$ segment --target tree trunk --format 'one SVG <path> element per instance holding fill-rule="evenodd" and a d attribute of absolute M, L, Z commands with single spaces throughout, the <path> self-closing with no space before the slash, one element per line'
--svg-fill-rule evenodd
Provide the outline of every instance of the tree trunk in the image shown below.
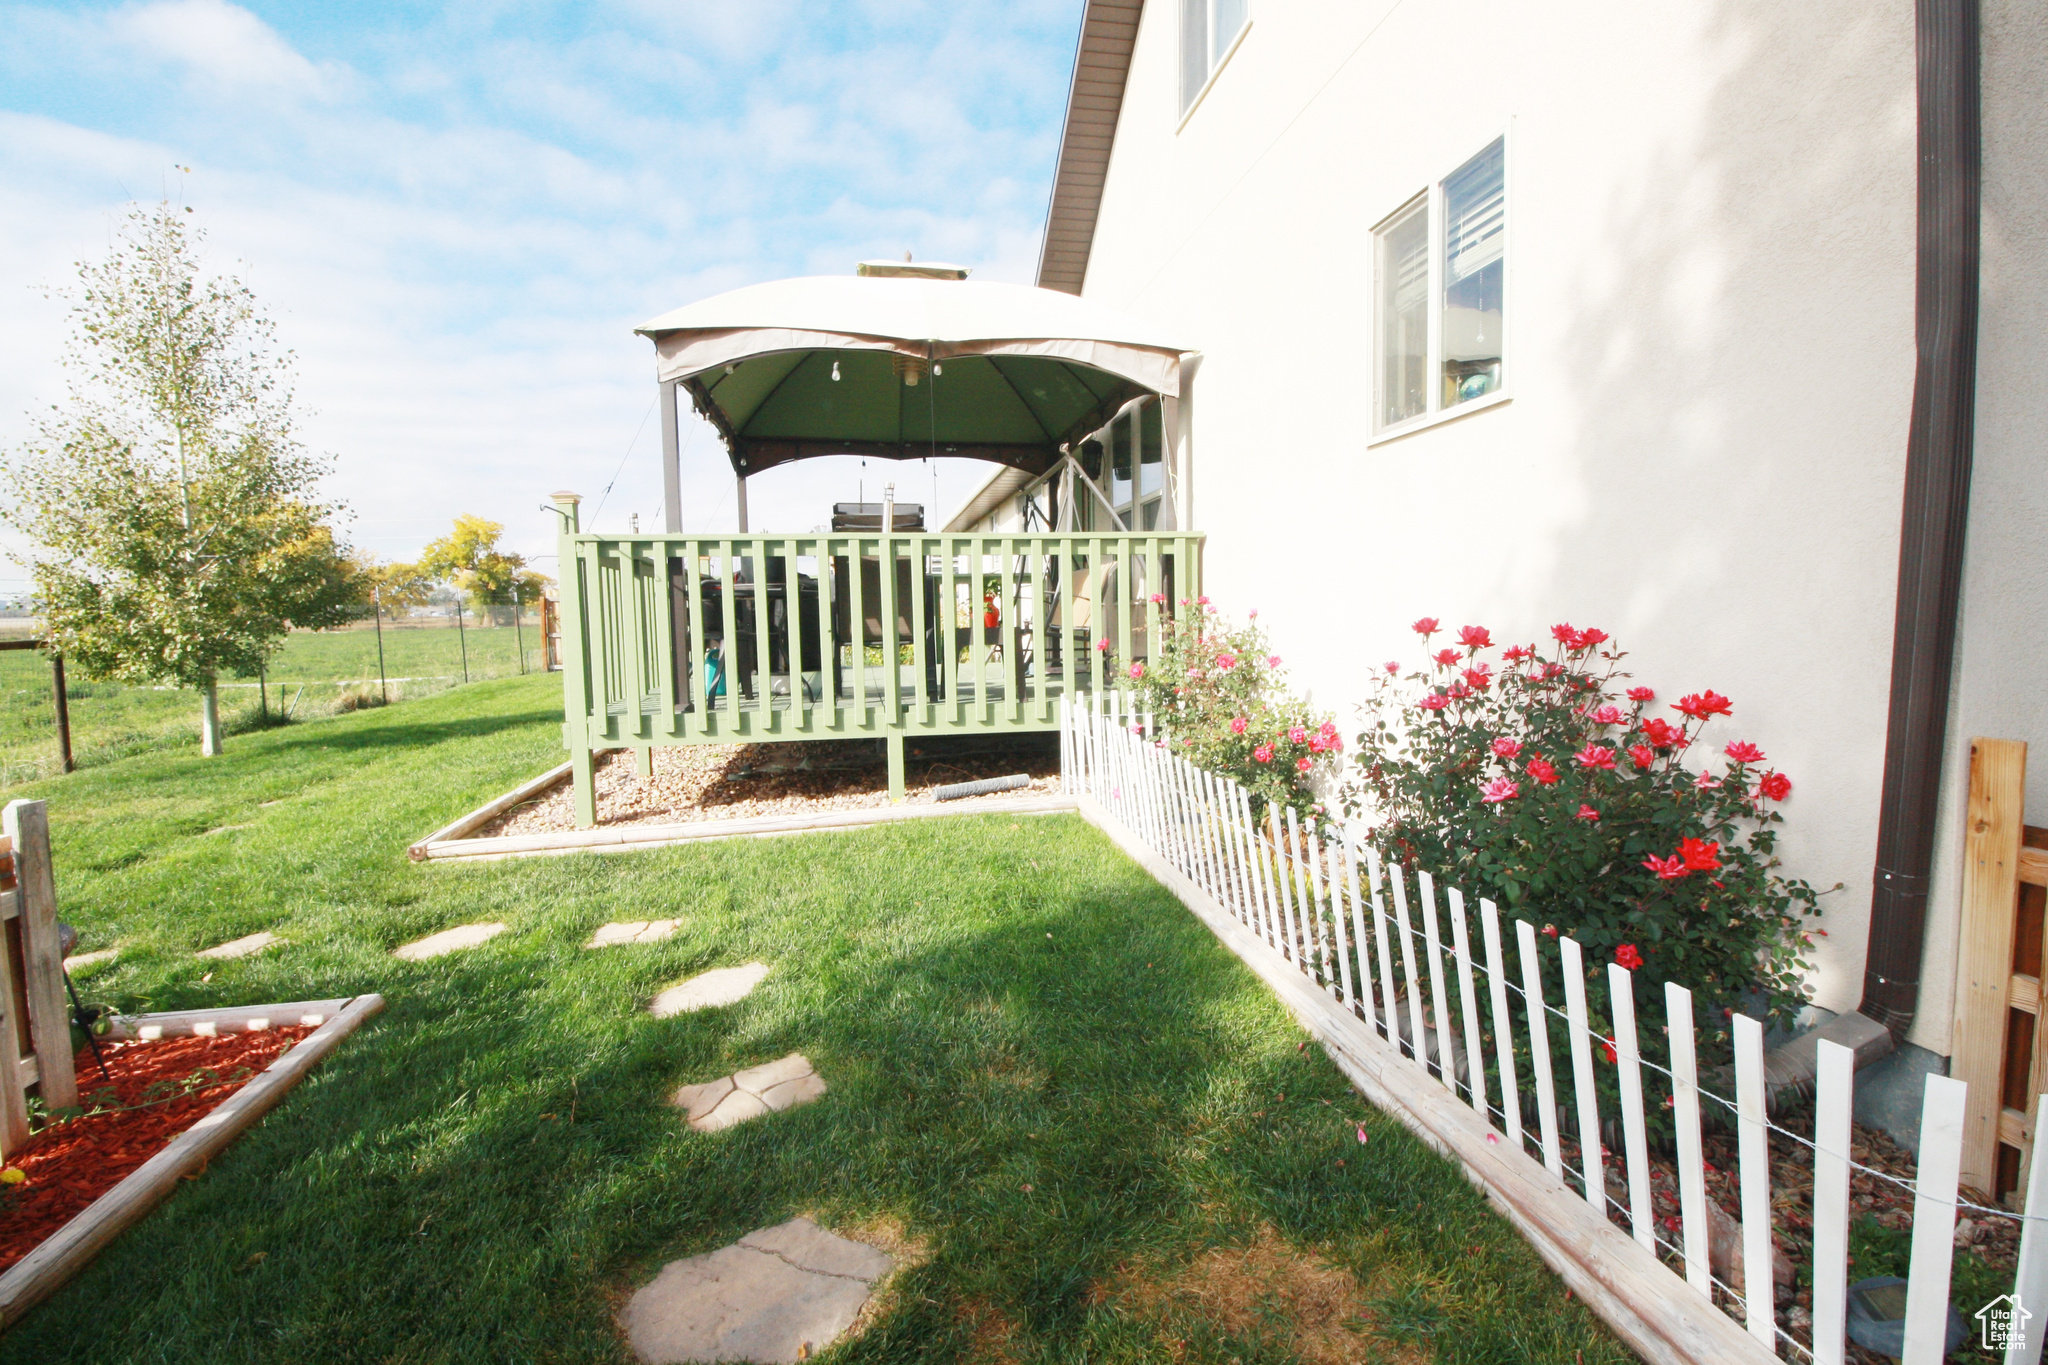
<path fill-rule="evenodd" d="M 202 694 L 201 734 L 202 744 L 202 755 L 207 756 L 217 756 L 222 752 L 219 719 L 217 683 L 209 678 Z"/>

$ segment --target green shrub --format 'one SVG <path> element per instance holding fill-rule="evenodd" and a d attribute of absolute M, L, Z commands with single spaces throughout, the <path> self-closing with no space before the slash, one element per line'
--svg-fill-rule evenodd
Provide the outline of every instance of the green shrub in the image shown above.
<path fill-rule="evenodd" d="M 1422 669 L 1405 673 L 1392 661 L 1378 677 L 1344 806 L 1374 828 L 1376 840 L 1395 860 L 1540 926 L 1545 961 L 1557 963 L 1556 937 L 1569 934 L 1586 950 L 1594 1028 L 1606 1034 L 1604 963 L 1632 968 L 1645 1056 L 1664 1062 L 1662 983 L 1672 980 L 1692 991 L 1704 1067 L 1730 1057 L 1726 1016 L 1735 1011 L 1787 1020 L 1804 1001 L 1804 918 L 1818 914 L 1814 889 L 1780 873 L 1774 845 L 1791 783 L 1747 741 L 1726 744 L 1719 764 L 1697 760 L 1709 722 L 1733 713 L 1730 701 L 1709 689 L 1659 707 L 1650 688 L 1630 685 L 1605 632 L 1558 625 L 1550 658 L 1518 645 L 1485 662 L 1494 645 L 1484 627 L 1466 627 Z M 1441 628 L 1427 617 L 1414 625 L 1425 642 Z"/>
<path fill-rule="evenodd" d="M 1271 653 L 1255 612 L 1245 625 L 1228 624 L 1204 598 L 1182 600 L 1178 613 L 1161 615 L 1154 657 L 1124 670 L 1144 709 L 1157 717 L 1169 743 L 1197 766 L 1234 778 L 1250 792 L 1254 815 L 1262 819 L 1269 802 L 1292 808 L 1311 823 L 1325 815 L 1318 789 L 1332 780 L 1343 746 L 1335 724 L 1326 714 L 1315 712 L 1285 687 L 1281 659 Z"/>

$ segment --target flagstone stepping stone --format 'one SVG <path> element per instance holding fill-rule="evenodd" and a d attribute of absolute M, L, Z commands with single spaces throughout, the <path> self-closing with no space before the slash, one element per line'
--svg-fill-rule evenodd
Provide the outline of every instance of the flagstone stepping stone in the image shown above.
<path fill-rule="evenodd" d="M 822 1097 L 828 1091 L 825 1083 L 802 1054 L 791 1055 L 708 1083 L 680 1087 L 671 1101 L 686 1112 L 690 1128 L 700 1132 L 719 1131 L 764 1114 L 794 1108 Z"/>
<path fill-rule="evenodd" d="M 393 950 L 393 956 L 410 961 L 425 960 L 479 945 L 505 931 L 508 926 L 502 922 L 465 925 L 443 931 Z"/>
<path fill-rule="evenodd" d="M 765 964 L 755 962 L 736 967 L 712 970 L 661 992 L 648 1005 L 649 1012 L 657 1018 L 666 1018 L 688 1012 L 731 1004 L 748 996 L 771 969 Z"/>
<path fill-rule="evenodd" d="M 634 943 L 648 943 L 660 941 L 672 937 L 683 921 L 679 919 L 611 923 L 599 927 L 585 947 L 590 949 Z"/>
<path fill-rule="evenodd" d="M 208 949 L 199 951 L 196 956 L 207 959 L 232 959 L 252 955 L 283 941 L 273 933 L 264 931 L 224 943 Z"/>
<path fill-rule="evenodd" d="M 894 1263 L 889 1255 L 863 1243 L 838 1236 L 801 1217 L 774 1227 L 758 1230 L 720 1250 L 666 1264 L 653 1281 L 633 1294 L 620 1313 L 620 1323 L 635 1354 L 647 1365 L 683 1365 L 687 1362 L 796 1362 L 817 1356 L 848 1330 Z"/>
<path fill-rule="evenodd" d="M 110 948 L 71 956 L 63 959 L 63 969 L 68 972 L 76 971 L 84 967 L 113 959 L 118 956 L 118 950 Z"/>

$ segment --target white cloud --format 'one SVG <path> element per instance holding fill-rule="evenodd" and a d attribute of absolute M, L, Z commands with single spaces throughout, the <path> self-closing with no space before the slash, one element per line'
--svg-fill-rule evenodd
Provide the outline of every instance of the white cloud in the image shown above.
<path fill-rule="evenodd" d="M 217 0 L 159 0 L 155 3 L 126 6 L 113 12 L 105 21 L 109 35 L 142 57 L 177 65 L 195 83 L 218 95 L 241 95 L 253 91 L 280 91 L 328 97 L 348 85 L 348 73 L 338 65 L 316 65 L 291 47 L 274 29 L 248 10 Z"/>

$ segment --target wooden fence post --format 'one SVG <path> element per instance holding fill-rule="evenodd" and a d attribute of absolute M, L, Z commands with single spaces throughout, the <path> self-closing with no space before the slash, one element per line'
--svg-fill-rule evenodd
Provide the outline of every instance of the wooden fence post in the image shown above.
<path fill-rule="evenodd" d="M 40 801 L 11 801 L 0 816 L 14 852 L 24 977 L 21 985 L 37 1062 L 39 1090 L 44 1103 L 52 1109 L 76 1106 L 77 1098 L 68 1015 L 62 981 L 62 957 L 56 921 L 56 900 L 46 805 Z"/>
<path fill-rule="evenodd" d="M 2011 975 L 2024 804 L 2026 744 L 2015 741 L 1979 738 L 1971 740 L 1957 985 L 1950 1074 L 1969 1085 L 1960 1171 L 1962 1183 L 1990 1193 L 1995 1191 Z"/>

